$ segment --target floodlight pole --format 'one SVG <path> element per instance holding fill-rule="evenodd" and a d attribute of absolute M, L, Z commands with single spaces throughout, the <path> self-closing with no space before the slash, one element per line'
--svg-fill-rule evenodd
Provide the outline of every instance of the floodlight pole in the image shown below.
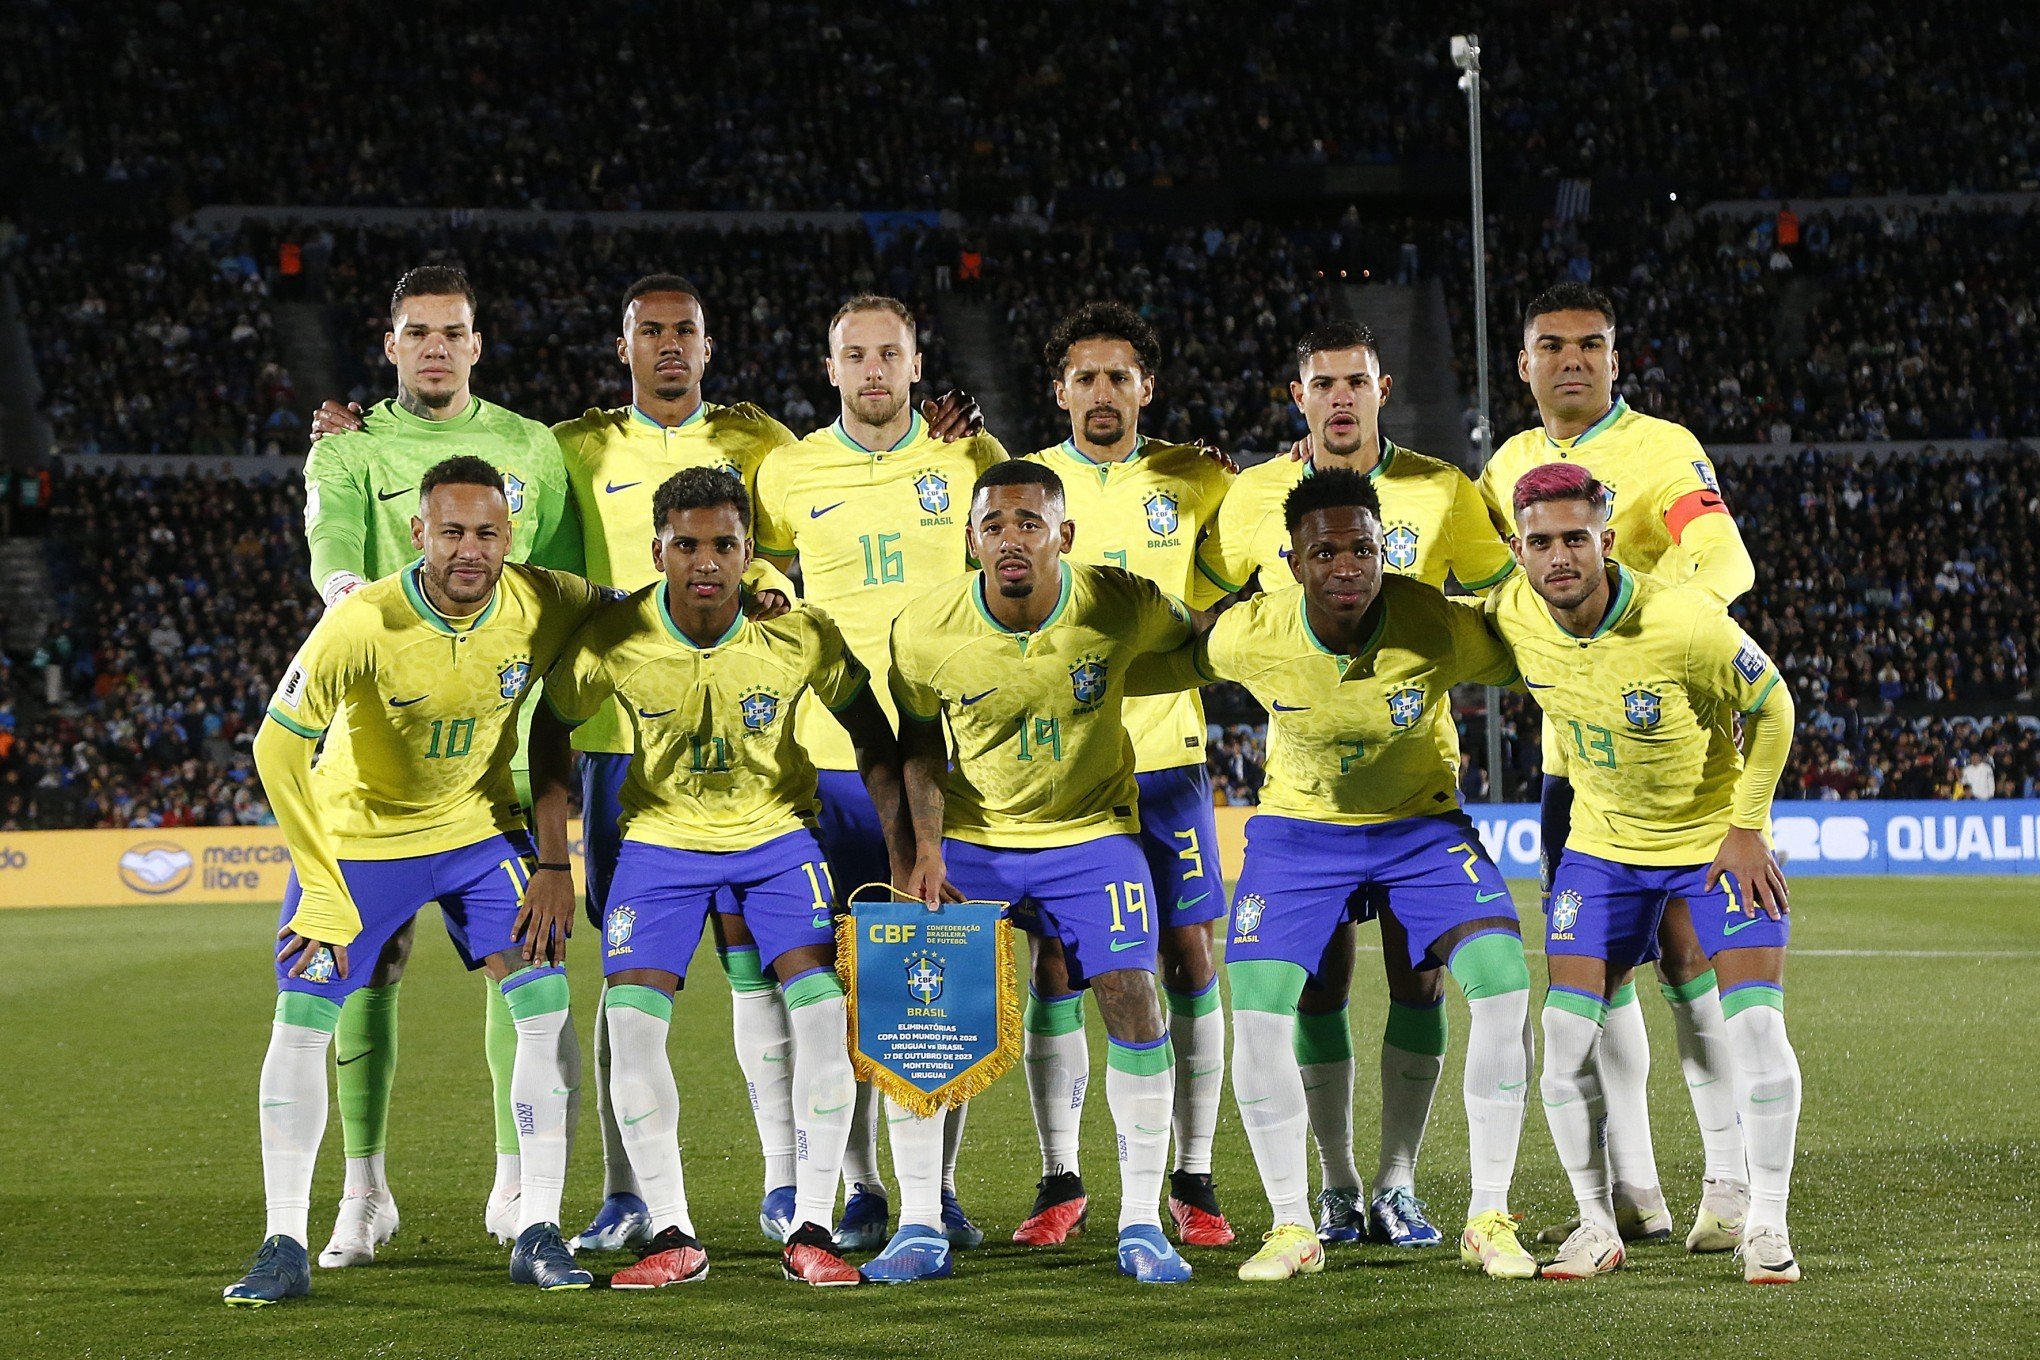
<path fill-rule="evenodd" d="M 1485 224 L 1480 96 L 1480 47 L 1476 33 L 1453 37 L 1450 50 L 1455 65 L 1462 73 L 1457 84 L 1466 95 L 1469 125 L 1469 165 L 1471 185 L 1471 227 L 1477 391 L 1475 438 L 1479 457 L 1483 464 L 1493 455 L 1490 418 L 1490 367 L 1485 248 Z M 1489 802 L 1503 801 L 1503 751 L 1500 710 L 1502 690 L 1492 685 L 1486 687 L 1486 758 Z"/>

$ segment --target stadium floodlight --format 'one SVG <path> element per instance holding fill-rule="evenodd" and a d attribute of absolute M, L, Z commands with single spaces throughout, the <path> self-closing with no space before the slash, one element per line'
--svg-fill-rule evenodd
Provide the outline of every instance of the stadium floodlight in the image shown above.
<path fill-rule="evenodd" d="M 1493 455 L 1490 418 L 1490 368 L 1485 251 L 1485 226 L 1480 95 L 1481 76 L 1479 39 L 1476 34 L 1454 35 L 1450 41 L 1451 59 L 1461 73 L 1457 86 L 1466 94 L 1469 123 L 1469 164 L 1471 188 L 1471 228 L 1477 384 L 1475 438 L 1477 455 L 1483 464 Z M 1495 686 L 1486 687 L 1486 760 L 1488 776 L 1488 802 L 1499 802 L 1503 797 L 1500 709 L 1501 691 Z"/>

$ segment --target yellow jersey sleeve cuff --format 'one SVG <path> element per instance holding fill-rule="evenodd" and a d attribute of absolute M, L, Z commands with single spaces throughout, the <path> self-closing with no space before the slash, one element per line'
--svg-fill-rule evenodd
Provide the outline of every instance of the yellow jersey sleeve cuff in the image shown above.
<path fill-rule="evenodd" d="M 1501 570 L 1487 577 L 1476 580 L 1461 580 L 1460 585 L 1465 589 L 1472 592 L 1483 591 L 1507 579 L 1516 569 L 1516 562 L 1512 559 L 1505 564 Z"/>
<path fill-rule="evenodd" d="M 273 706 L 267 710 L 268 718 L 287 730 L 305 739 L 315 741 L 324 737 L 324 730 L 310 728 L 284 715 Z"/>
<path fill-rule="evenodd" d="M 1243 589 L 1244 583 L 1232 583 L 1227 581 L 1210 568 L 1200 557 L 1194 561 L 1197 572 L 1227 595 Z"/>
<path fill-rule="evenodd" d="M 832 714 L 840 714 L 845 711 L 862 695 L 869 690 L 870 676 L 868 670 L 859 678 L 858 682 L 839 704 L 824 704 Z"/>
<path fill-rule="evenodd" d="M 790 558 L 796 555 L 796 548 L 790 543 L 781 545 L 754 534 L 754 545 L 759 553 L 775 557 Z"/>
<path fill-rule="evenodd" d="M 1781 676 L 1774 672 L 1769 681 L 1750 703 L 1746 705 L 1742 711 L 1746 713 L 1753 713 L 1761 709 L 1773 690 L 1779 683 Z"/>
<path fill-rule="evenodd" d="M 940 715 L 925 715 L 918 713 L 903 705 L 898 705 L 898 712 L 903 719 L 925 724 L 932 724 L 940 721 Z"/>
<path fill-rule="evenodd" d="M 565 713 L 554 703 L 550 692 L 542 687 L 539 692 L 539 696 L 546 709 L 557 719 L 570 728 L 578 727 L 589 720 L 570 716 Z"/>

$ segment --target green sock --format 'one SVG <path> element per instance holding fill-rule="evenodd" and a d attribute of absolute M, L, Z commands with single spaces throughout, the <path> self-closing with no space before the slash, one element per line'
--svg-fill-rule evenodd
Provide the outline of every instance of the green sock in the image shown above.
<path fill-rule="evenodd" d="M 385 1150 L 391 1092 L 398 1058 L 398 982 L 384 987 L 359 988 L 341 1007 L 336 1035 L 337 1091 L 343 1130 L 344 1153 L 347 1158 L 370 1157 Z"/>
<path fill-rule="evenodd" d="M 511 1108 L 511 1082 L 517 1047 L 517 1032 L 509 1005 L 496 983 L 486 985 L 487 1007 L 485 1026 L 485 1051 L 492 1080 L 496 1144 L 497 1154 L 505 1156 L 516 1155 L 520 1152 L 516 1124 Z"/>

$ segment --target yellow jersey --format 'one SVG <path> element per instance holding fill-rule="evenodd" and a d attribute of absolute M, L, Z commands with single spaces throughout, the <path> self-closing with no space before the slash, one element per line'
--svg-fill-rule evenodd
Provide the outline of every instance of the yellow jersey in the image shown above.
<path fill-rule="evenodd" d="M 325 613 L 297 654 L 269 703 L 268 717 L 301 737 L 326 740 L 311 776 L 314 809 L 338 859 L 387 860 L 457 849 L 528 824 L 511 776 L 518 745 L 518 714 L 527 693 L 605 596 L 582 578 L 527 565 L 507 564 L 488 604 L 470 619 L 447 619 L 428 602 L 419 583 L 421 562 L 354 592 Z"/>
<path fill-rule="evenodd" d="M 1368 474 L 1380 498 L 1384 564 L 1388 570 L 1443 590 L 1449 576 L 1469 591 L 1485 591 L 1514 571 L 1514 560 L 1506 544 L 1496 534 L 1476 487 L 1460 469 L 1446 462 L 1400 447 L 1383 437 L 1381 458 Z M 1227 591 L 1240 588 L 1258 572 L 1263 590 L 1280 591 L 1294 582 L 1289 568 L 1290 540 L 1283 507 L 1290 490 L 1315 471 L 1315 464 L 1282 456 L 1242 471 L 1220 510 L 1216 529 L 1201 550 L 1200 566 Z"/>
<path fill-rule="evenodd" d="M 1069 440 L 1027 456 L 1057 472 L 1064 482 L 1068 517 L 1076 524 L 1072 560 L 1100 566 L 1115 566 L 1146 577 L 1197 608 L 1207 608 L 1228 593 L 1197 568 L 1197 548 L 1214 523 L 1235 476 L 1196 447 L 1140 439 L 1128 459 L 1114 463 L 1094 463 Z M 1129 698 L 1124 706 L 1124 720 L 1133 741 L 1138 773 L 1204 763 L 1206 726 L 1200 695 L 1191 689 L 1177 694 Z"/>
<path fill-rule="evenodd" d="M 782 558 L 798 554 L 806 600 L 830 611 L 856 655 L 882 659 L 894 617 L 921 592 L 970 572 L 965 535 L 971 490 L 979 474 L 1007 456 L 999 441 L 983 433 L 947 443 L 933 436 L 917 412 L 905 437 L 889 450 L 868 451 L 845 434 L 840 420 L 770 453 L 759 470 L 754 535 L 760 551 Z M 797 717 L 797 735 L 819 769 L 854 770 L 854 754 L 846 732 L 823 707 L 809 704 Z M 875 688 L 895 724 L 890 685 Z"/>
<path fill-rule="evenodd" d="M 1759 709 L 1780 679 L 1775 665 L 1710 594 L 1690 585 L 1671 586 L 1616 563 L 1616 590 L 1606 617 L 1590 637 L 1577 637 L 1562 628 L 1525 577 L 1506 583 L 1484 606 L 1511 650 L 1552 732 L 1565 750 L 1575 796 L 1566 848 L 1624 863 L 1655 866 L 1701 864 L 1711 861 L 1730 825 L 1734 792 L 1744 762 L 1729 732 L 1731 714 Z"/>
<path fill-rule="evenodd" d="M 721 405 L 705 402 L 678 426 L 664 427 L 632 406 L 589 410 L 580 417 L 551 427 L 565 463 L 568 485 L 581 522 L 585 559 L 584 574 L 596 583 L 630 593 L 661 578 L 649 551 L 654 532 L 652 509 L 656 491 L 674 472 L 697 466 L 721 467 L 736 472 L 753 491 L 756 472 L 768 451 L 793 439 L 790 430 L 752 404 Z M 629 753 L 631 732 L 619 709 L 612 705 L 575 730 L 573 747 L 588 752 Z M 745 574 L 750 589 L 782 589 L 792 598 L 791 584 L 762 561 Z"/>
<path fill-rule="evenodd" d="M 544 699 L 564 721 L 583 723 L 616 701 L 630 715 L 634 753 L 621 794 L 623 839 L 685 850 L 726 852 L 748 849 L 815 822 L 816 770 L 794 736 L 795 714 L 806 702 L 840 711 L 866 687 L 869 676 L 826 613 L 805 606 L 763 623 L 739 615 L 727 634 L 710 647 L 699 647 L 673 624 L 664 580 L 605 607 L 572 640 L 547 676 Z"/>
<path fill-rule="evenodd" d="M 1186 609 L 1147 578 L 1111 567 L 1074 565 L 1063 561 L 1058 602 L 1039 630 L 1015 633 L 997 622 L 985 604 L 981 571 L 946 582 L 917 597 L 892 623 L 892 688 L 903 721 L 946 721 L 953 749 L 946 790 L 944 834 L 972 843 L 1007 848 L 1055 847 L 1139 830 L 1133 748 L 1121 715 L 1127 672 L 1136 657 L 1181 647 L 1192 634 Z"/>

